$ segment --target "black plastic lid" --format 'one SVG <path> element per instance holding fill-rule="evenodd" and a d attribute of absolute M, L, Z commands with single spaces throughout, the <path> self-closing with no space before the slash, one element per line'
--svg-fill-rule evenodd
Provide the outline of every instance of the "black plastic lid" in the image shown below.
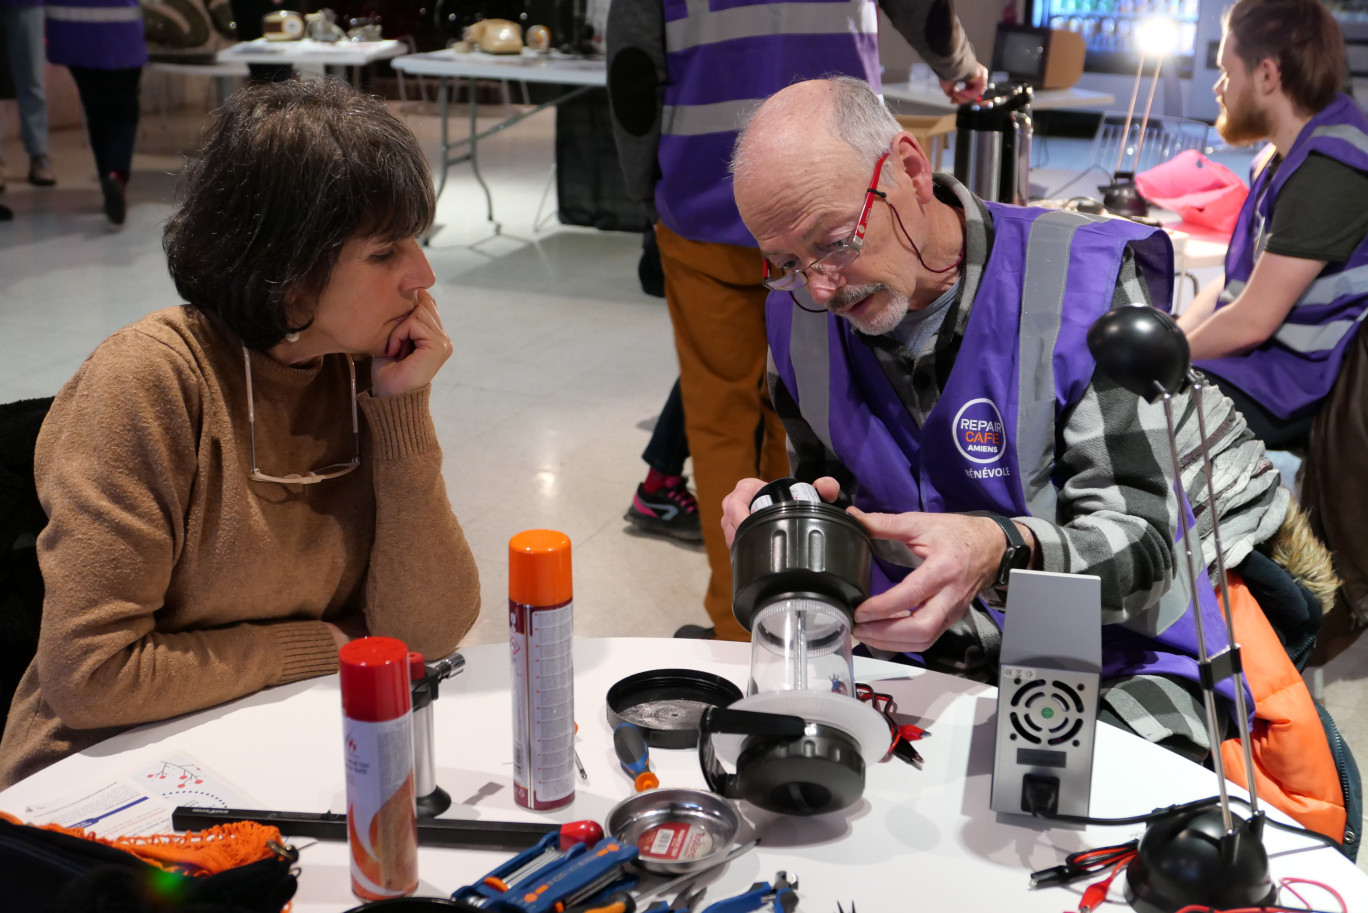
<path fill-rule="evenodd" d="M 634 674 L 615 683 L 608 691 L 606 697 L 608 723 L 613 728 L 624 721 L 640 727 L 649 746 L 660 748 L 691 748 L 697 746 L 699 717 L 707 706 L 725 707 L 742 698 L 741 690 L 730 681 L 712 673 L 687 669 L 658 669 Z"/>

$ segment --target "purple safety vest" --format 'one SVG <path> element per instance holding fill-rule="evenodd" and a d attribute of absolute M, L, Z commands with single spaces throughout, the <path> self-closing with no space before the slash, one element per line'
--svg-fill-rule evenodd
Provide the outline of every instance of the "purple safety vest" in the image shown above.
<path fill-rule="evenodd" d="M 678 235 L 697 241 L 755 247 L 755 241 L 741 220 L 735 204 L 728 164 L 739 128 L 764 99 L 795 82 L 832 74 L 843 74 L 865 79 L 878 92 L 880 85 L 876 0 L 664 0 L 666 63 L 669 78 L 665 86 L 658 160 L 662 177 L 656 185 L 655 200 L 661 221 Z"/>
<path fill-rule="evenodd" d="M 57 64 L 98 69 L 118 69 L 142 67 L 148 60 L 142 12 L 138 0 L 50 0 L 45 8 L 48 61 Z"/>
<path fill-rule="evenodd" d="M 885 512 L 991 510 L 1006 516 L 1036 516 L 1058 522 L 1055 447 L 1056 431 L 1066 410 L 1078 402 L 1091 382 L 1096 364 L 1086 346 L 1086 330 L 1111 307 L 1124 251 L 1130 246 L 1153 300 L 1167 309 L 1173 282 L 1172 246 L 1164 232 L 1128 221 L 986 203 L 994 219 L 994 242 L 946 388 L 920 429 L 914 425 L 868 344 L 842 318 L 798 310 L 787 293 L 772 293 L 767 302 L 767 331 L 776 367 L 812 430 L 859 481 L 854 503 L 863 510 Z M 1198 682 L 1196 630 L 1181 555 L 1174 584 L 1161 601 L 1160 617 L 1173 619 L 1152 638 L 1115 624 L 1103 627 L 1103 680 L 1141 674 L 1166 674 Z M 1213 655 L 1228 644 L 1227 628 L 1204 567 L 1198 585 L 1208 648 Z M 884 591 L 909 571 L 879 560 L 874 573 L 873 591 Z M 1177 549 L 1195 524 L 1185 493 L 1181 496 L 1185 528 L 1175 532 Z M 1233 684 L 1228 678 L 1217 687 L 1233 700 Z"/>
<path fill-rule="evenodd" d="M 1238 387 L 1271 412 L 1283 418 L 1298 417 L 1315 408 L 1329 392 L 1337 376 L 1345 352 L 1368 309 L 1368 240 L 1365 236 L 1346 263 L 1328 263 L 1295 304 L 1280 327 L 1268 340 L 1245 354 L 1195 362 L 1197 367 Z M 1266 157 L 1257 158 L 1251 173 L 1251 188 L 1233 232 L 1225 263 L 1226 286 L 1216 307 L 1231 302 L 1243 289 L 1266 242 L 1266 232 L 1280 189 L 1313 151 L 1358 170 L 1368 172 L 1368 117 L 1348 95 L 1340 94 L 1304 126 L 1281 165 L 1270 175 Z"/>

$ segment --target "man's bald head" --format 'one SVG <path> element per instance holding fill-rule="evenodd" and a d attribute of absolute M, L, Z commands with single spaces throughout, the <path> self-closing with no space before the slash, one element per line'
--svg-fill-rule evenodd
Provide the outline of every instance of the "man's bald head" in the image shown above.
<path fill-rule="evenodd" d="M 788 220 L 801 220 L 815 207 L 836 201 L 827 198 L 834 193 L 847 207 L 849 198 L 858 199 L 859 185 L 868 179 L 868 171 L 888 148 L 901 127 L 866 83 L 848 76 L 796 82 L 768 98 L 737 137 L 731 166 L 735 196 L 740 214 L 753 234 L 774 229 Z"/>
<path fill-rule="evenodd" d="M 781 90 L 762 104 L 739 136 L 732 160 L 733 187 L 738 211 L 774 275 L 797 271 L 808 286 L 813 300 L 872 336 L 886 333 L 913 307 L 925 307 L 954 281 L 963 232 L 958 216 L 945 204 L 936 201 L 930 166 L 913 137 L 905 132 L 867 83 L 846 76 L 798 83 Z M 828 257 L 844 245 L 850 251 L 838 262 Z M 943 269 L 926 266 L 926 254 L 937 264 L 951 264 Z M 875 199 L 882 201 L 877 218 L 871 221 Z"/>
<path fill-rule="evenodd" d="M 881 100 L 863 80 L 841 76 L 800 82 L 780 90 L 763 103 L 740 133 L 734 148 L 731 169 L 735 182 L 744 183 L 784 165 L 788 160 L 847 159 L 851 164 L 872 165 L 887 148 L 900 127 Z"/>

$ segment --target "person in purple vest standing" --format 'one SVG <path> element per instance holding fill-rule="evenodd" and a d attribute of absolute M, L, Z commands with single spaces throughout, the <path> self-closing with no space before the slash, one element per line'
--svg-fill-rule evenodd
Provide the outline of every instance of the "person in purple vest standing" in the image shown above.
<path fill-rule="evenodd" d="M 877 33 L 879 9 L 942 78 L 942 88 L 958 102 L 980 95 L 987 81 L 948 0 L 820 0 L 798 3 L 762 0 L 713 3 L 706 0 L 641 0 L 612 4 L 608 22 L 609 89 L 615 134 L 629 195 L 648 204 L 657 232 L 679 362 L 686 435 L 693 460 L 699 515 L 712 576 L 703 600 L 712 627 L 685 625 L 677 635 L 743 640 L 749 637 L 731 614 L 731 564 L 727 545 L 720 533 L 721 500 L 739 479 L 757 474 L 776 478 L 784 472 L 784 435 L 765 388 L 764 288 L 759 281 L 761 259 L 733 201 L 727 162 L 738 128 L 763 99 L 792 82 L 840 72 L 880 85 Z"/>
<path fill-rule="evenodd" d="M 732 164 L 737 207 L 764 255 L 771 395 L 788 434 L 792 475 L 815 484 L 823 497 L 852 507 L 876 541 L 875 594 L 856 610 L 854 634 L 865 646 L 956 674 L 995 681 L 1000 634 L 994 610 L 1014 568 L 1097 575 L 1101 581 L 1104 678 L 1101 718 L 1195 759 L 1210 751 L 1197 672 L 1194 614 L 1201 611 L 1212 644 L 1225 638 L 1225 626 L 1205 578 L 1200 605 L 1191 606 L 1175 542 L 1189 531 L 1200 536 L 1207 561 L 1215 559 L 1211 521 L 1197 487 L 1196 418 L 1187 393 L 1175 397 L 1184 478 L 1173 483 L 1162 406 L 1144 402 L 1095 371 L 1085 337 L 1094 320 L 1114 307 L 1166 305 L 1173 285 L 1172 248 L 1165 233 L 1130 221 L 985 203 L 948 175 L 934 174 L 921 150 L 864 82 L 838 77 L 794 84 L 766 101 L 739 138 Z M 1312 593 L 1269 556 L 1270 546 L 1306 525 L 1259 445 L 1226 398 L 1211 390 L 1202 403 L 1218 480 L 1217 504 L 1226 564 L 1283 587 L 1264 609 L 1285 616 L 1299 636 L 1316 629 L 1326 593 Z M 739 483 L 724 503 L 723 530 L 729 543 L 761 481 Z M 1308 533 L 1287 563 L 1303 576 L 1328 567 L 1329 557 Z"/>
<path fill-rule="evenodd" d="M 104 211 L 111 224 L 122 225 L 126 216 L 125 190 L 130 175 L 139 114 L 139 85 L 143 65 L 148 61 L 141 9 L 136 0 L 55 0 L 46 4 L 49 61 L 69 67 L 79 90 L 104 201 Z"/>
<path fill-rule="evenodd" d="M 1269 145 L 1254 161 L 1249 194 L 1232 235 L 1223 278 L 1206 287 L 1178 321 L 1189 337 L 1194 361 L 1234 401 L 1255 432 L 1270 448 L 1283 449 L 1305 444 L 1312 421 L 1336 379 L 1344 355 L 1368 309 L 1368 118 L 1353 99 L 1339 91 L 1346 84 L 1345 46 L 1339 24 L 1319 0 L 1241 0 L 1226 12 L 1219 60 L 1222 76 L 1213 87 L 1222 109 L 1216 125 L 1221 136 L 1232 145 L 1267 140 Z"/>

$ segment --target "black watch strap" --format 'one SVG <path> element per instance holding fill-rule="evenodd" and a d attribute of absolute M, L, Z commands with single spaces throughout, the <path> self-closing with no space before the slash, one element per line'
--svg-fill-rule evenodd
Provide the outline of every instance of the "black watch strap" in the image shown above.
<path fill-rule="evenodd" d="M 1002 557 L 994 586 L 1006 586 L 1012 569 L 1026 569 L 1030 560 L 1030 549 L 1020 531 L 1012 520 L 994 512 L 985 510 L 967 512 L 968 515 L 985 517 L 994 520 L 1002 530 L 1007 540 L 1007 545 Z"/>

